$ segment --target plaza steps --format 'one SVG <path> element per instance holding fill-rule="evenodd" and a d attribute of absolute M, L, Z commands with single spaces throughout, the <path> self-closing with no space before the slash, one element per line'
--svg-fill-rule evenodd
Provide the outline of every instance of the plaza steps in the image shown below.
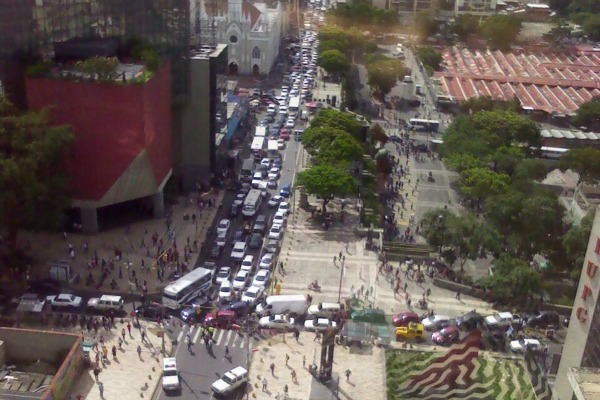
<path fill-rule="evenodd" d="M 428 244 L 411 243 L 407 243 L 384 241 L 383 244 L 383 250 L 386 254 L 388 260 L 395 261 L 402 261 L 407 257 L 417 260 L 430 259 L 435 255 L 433 250 Z"/>

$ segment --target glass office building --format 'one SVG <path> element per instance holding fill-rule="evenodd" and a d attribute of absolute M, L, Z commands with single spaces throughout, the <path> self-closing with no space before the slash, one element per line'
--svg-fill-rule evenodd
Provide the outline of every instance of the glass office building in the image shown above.
<path fill-rule="evenodd" d="M 189 0 L 1 0 L 0 5 L 0 77 L 6 93 L 19 104 L 24 105 L 23 74 L 26 66 L 34 60 L 41 58 L 49 59 L 53 57 L 54 43 L 76 38 L 91 39 L 95 38 L 120 37 L 124 43 L 129 39 L 145 39 L 163 56 L 170 59 L 173 101 L 180 104 L 186 101 L 189 87 L 189 64 L 188 60 L 189 44 Z"/>

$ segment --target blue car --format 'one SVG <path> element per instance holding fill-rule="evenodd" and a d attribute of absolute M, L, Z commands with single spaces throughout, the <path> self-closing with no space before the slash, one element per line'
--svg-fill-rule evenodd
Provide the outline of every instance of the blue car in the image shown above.
<path fill-rule="evenodd" d="M 280 191 L 280 195 L 285 198 L 289 198 L 291 196 L 292 188 L 290 183 L 283 185 Z"/>

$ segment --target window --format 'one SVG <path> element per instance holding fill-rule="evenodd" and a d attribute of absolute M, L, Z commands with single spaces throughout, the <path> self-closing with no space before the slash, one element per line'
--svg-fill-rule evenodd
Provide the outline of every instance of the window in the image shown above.
<path fill-rule="evenodd" d="M 238 42 L 238 37 L 235 35 L 231 35 L 229 39 L 230 41 L 230 43 L 234 44 Z"/>
<path fill-rule="evenodd" d="M 255 58 L 259 59 L 261 54 L 260 50 L 258 46 L 255 46 L 252 51 L 252 58 Z"/>

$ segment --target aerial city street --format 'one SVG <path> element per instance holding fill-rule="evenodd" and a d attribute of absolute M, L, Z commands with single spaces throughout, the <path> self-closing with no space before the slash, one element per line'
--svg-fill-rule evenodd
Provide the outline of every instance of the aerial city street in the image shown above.
<path fill-rule="evenodd" d="M 0 260 L 2 271 L 0 346 L 0 399 L 13 399 L 303 399 L 596 399 L 600 389 L 600 304 L 600 222 L 598 181 L 600 177 L 600 43 L 598 5 L 581 0 L 539 2 L 482 0 L 339 1 L 335 0 L 137 0 L 119 4 L 103 0 L 26 2 L 8 0 L 0 15 Z"/>

